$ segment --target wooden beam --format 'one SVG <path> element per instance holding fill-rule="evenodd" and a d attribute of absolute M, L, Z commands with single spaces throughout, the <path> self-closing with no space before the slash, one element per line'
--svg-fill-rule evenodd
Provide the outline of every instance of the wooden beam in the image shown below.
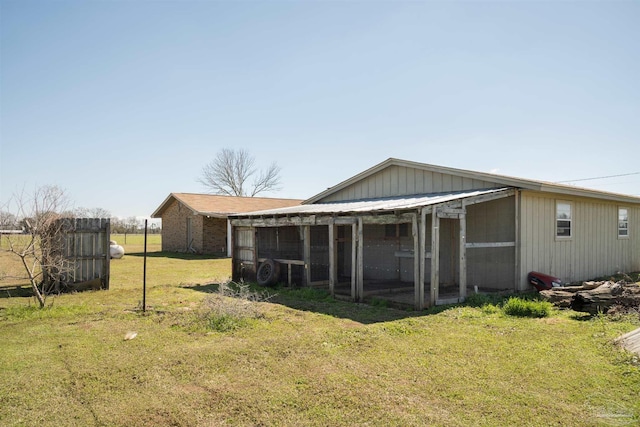
<path fill-rule="evenodd" d="M 337 266 L 336 239 L 336 226 L 334 223 L 333 219 L 329 222 L 328 229 L 328 245 L 329 267 L 329 290 L 331 295 L 334 296 L 335 294 L 335 285 L 337 281 Z"/>
<path fill-rule="evenodd" d="M 358 247 L 357 262 L 358 269 L 357 274 L 357 293 L 358 301 L 362 301 L 364 293 L 364 261 L 363 257 L 364 247 L 363 224 L 362 218 L 358 218 L 358 222 L 357 226 L 358 230 L 358 242 L 357 249 Z"/>
<path fill-rule="evenodd" d="M 110 258 L 111 260 L 110 251 L 110 234 L 111 230 L 110 223 L 110 219 L 106 219 L 105 229 L 106 235 L 104 239 L 105 248 L 103 249 L 106 257 L 105 261 L 103 265 L 104 271 L 103 269 L 103 274 L 105 289 L 109 291 L 110 281 Z"/>
<path fill-rule="evenodd" d="M 514 291 L 520 290 L 522 278 L 520 269 L 521 267 L 521 222 L 520 215 L 521 197 L 521 193 L 519 190 L 515 190 L 514 204 L 515 216 L 515 249 L 514 247 L 515 255 L 515 284 Z"/>
<path fill-rule="evenodd" d="M 318 217 L 314 215 L 309 216 L 279 217 L 271 217 L 267 218 L 261 217 L 254 217 L 238 219 L 231 219 L 231 225 L 235 226 L 272 227 L 289 226 L 320 225 L 327 225 L 332 216 L 328 216 Z"/>
<path fill-rule="evenodd" d="M 305 286 L 309 286 L 311 282 L 311 253 L 310 230 L 310 226 L 306 224 L 303 228 L 303 252 L 304 262 Z"/>
<path fill-rule="evenodd" d="M 467 277 L 466 252 L 466 214 L 460 214 L 459 217 L 459 294 L 460 302 L 464 301 L 466 297 L 467 283 L 466 285 Z"/>
<path fill-rule="evenodd" d="M 426 272 L 425 273 L 426 265 L 425 261 L 426 255 L 426 221 L 427 209 L 423 208 L 421 211 L 421 220 L 419 225 L 420 229 L 420 245 L 419 249 L 420 271 L 419 283 L 418 284 L 417 293 L 416 309 L 421 310 L 424 308 L 425 298 L 425 290 L 424 288 Z"/>
<path fill-rule="evenodd" d="M 233 256 L 232 251 L 232 227 L 230 221 L 227 219 L 226 223 L 227 227 L 227 237 L 226 242 L 227 248 L 226 246 L 227 257 L 231 257 Z"/>
<path fill-rule="evenodd" d="M 285 259 L 276 258 L 272 260 L 274 261 L 281 264 L 292 265 L 298 265 L 303 266 L 305 265 L 305 261 L 301 260 Z M 257 258 L 260 263 L 264 262 L 268 258 L 264 258 L 260 257 L 262 258 Z"/>
<path fill-rule="evenodd" d="M 462 207 L 458 208 L 444 207 L 440 209 L 438 209 L 437 213 L 440 218 L 443 218 L 458 219 L 458 215 L 466 213 L 464 208 Z"/>
<path fill-rule="evenodd" d="M 474 243 L 466 243 L 465 246 L 467 249 L 474 248 L 488 248 L 509 247 L 513 247 L 517 244 L 514 242 L 478 242 Z"/>
<path fill-rule="evenodd" d="M 412 223 L 414 213 L 403 213 L 401 214 L 392 214 L 370 215 L 359 215 L 358 218 L 361 218 L 364 224 L 391 224 L 408 223 Z"/>
<path fill-rule="evenodd" d="M 250 227 L 252 246 L 252 256 L 253 270 L 254 274 L 257 274 L 258 269 L 257 252 L 257 233 L 255 228 L 254 227 Z"/>
<path fill-rule="evenodd" d="M 419 289 L 420 279 L 420 271 L 421 261 L 419 256 L 414 256 L 414 306 L 416 309 L 420 309 L 420 293 Z M 412 230 L 413 241 L 414 251 L 413 249 L 414 254 L 420 254 L 420 241 L 419 237 L 420 233 L 418 225 L 418 213 L 413 213 Z"/>
<path fill-rule="evenodd" d="M 357 223 L 357 219 L 353 217 L 337 217 L 329 219 L 333 221 L 335 225 L 350 225 L 355 224 Z"/>
<path fill-rule="evenodd" d="M 352 258 L 351 267 L 351 297 L 353 301 L 357 301 L 357 270 L 357 257 L 358 247 L 357 243 L 358 239 L 358 228 L 357 223 L 353 223 L 351 229 L 352 227 L 352 253 L 351 260 Z"/>
<path fill-rule="evenodd" d="M 438 212 L 437 214 L 438 218 L 453 219 L 459 219 L 459 213 L 442 212 Z"/>
<path fill-rule="evenodd" d="M 432 242 L 431 253 L 432 253 L 431 264 L 431 273 L 430 296 L 430 305 L 435 305 L 438 298 L 439 284 L 439 262 L 440 258 L 439 251 L 440 239 L 439 226 L 440 222 L 436 211 L 434 210 L 432 217 L 432 234 L 431 238 Z"/>
<path fill-rule="evenodd" d="M 382 214 L 378 215 L 362 214 L 356 216 L 334 217 L 330 215 L 302 215 L 278 217 L 260 217 L 238 218 L 230 220 L 231 225 L 236 226 L 270 227 L 291 226 L 316 225 L 328 225 L 331 220 L 334 224 L 345 225 L 357 223 L 359 217 L 366 224 L 387 224 L 408 223 L 412 223 L 412 213 L 404 213 L 392 214 Z"/>

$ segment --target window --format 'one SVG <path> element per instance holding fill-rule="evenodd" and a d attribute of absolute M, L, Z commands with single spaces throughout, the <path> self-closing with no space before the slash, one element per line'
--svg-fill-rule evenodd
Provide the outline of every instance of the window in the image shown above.
<path fill-rule="evenodd" d="M 629 238 L 628 221 L 628 208 L 618 208 L 618 238 Z"/>
<path fill-rule="evenodd" d="M 565 238 L 570 238 L 572 235 L 572 205 L 568 202 L 556 202 L 556 237 Z"/>

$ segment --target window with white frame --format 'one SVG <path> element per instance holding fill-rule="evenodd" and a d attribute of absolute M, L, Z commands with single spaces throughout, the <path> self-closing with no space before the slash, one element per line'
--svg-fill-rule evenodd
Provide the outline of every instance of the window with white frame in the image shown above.
<path fill-rule="evenodd" d="M 618 208 L 618 238 L 625 238 L 629 237 L 629 231 L 628 227 L 629 223 L 628 218 L 628 208 Z"/>
<path fill-rule="evenodd" d="M 558 201 L 556 204 L 556 237 L 561 238 L 570 238 L 572 235 L 572 207 L 571 203 Z"/>

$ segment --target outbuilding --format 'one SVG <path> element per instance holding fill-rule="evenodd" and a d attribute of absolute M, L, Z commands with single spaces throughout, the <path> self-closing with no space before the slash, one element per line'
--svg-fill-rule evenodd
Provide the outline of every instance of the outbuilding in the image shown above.
<path fill-rule="evenodd" d="M 331 294 L 359 301 L 382 298 L 421 309 L 431 305 L 462 301 L 472 292 L 524 291 L 530 289 L 526 274 L 537 271 L 556 276 L 567 282 L 588 279 L 621 271 L 640 271 L 640 198 L 565 185 L 432 165 L 391 158 L 295 206 L 229 215 L 233 231 L 233 275 L 235 279 L 279 281 L 326 288 Z"/>
<path fill-rule="evenodd" d="M 209 254 L 230 255 L 228 242 L 231 228 L 228 222 L 228 215 L 260 210 L 289 207 L 301 204 L 303 200 L 255 197 L 241 197 L 205 194 L 183 193 L 171 193 L 153 213 L 151 218 L 162 218 L 162 250 L 172 252 L 187 252 Z"/>

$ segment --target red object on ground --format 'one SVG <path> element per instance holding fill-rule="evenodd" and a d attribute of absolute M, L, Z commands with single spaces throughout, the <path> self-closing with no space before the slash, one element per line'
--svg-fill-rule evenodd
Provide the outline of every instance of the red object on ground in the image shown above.
<path fill-rule="evenodd" d="M 535 287 L 538 291 L 550 289 L 556 287 L 560 287 L 564 286 L 562 280 L 556 277 L 533 271 L 528 274 L 528 279 L 529 283 Z"/>

